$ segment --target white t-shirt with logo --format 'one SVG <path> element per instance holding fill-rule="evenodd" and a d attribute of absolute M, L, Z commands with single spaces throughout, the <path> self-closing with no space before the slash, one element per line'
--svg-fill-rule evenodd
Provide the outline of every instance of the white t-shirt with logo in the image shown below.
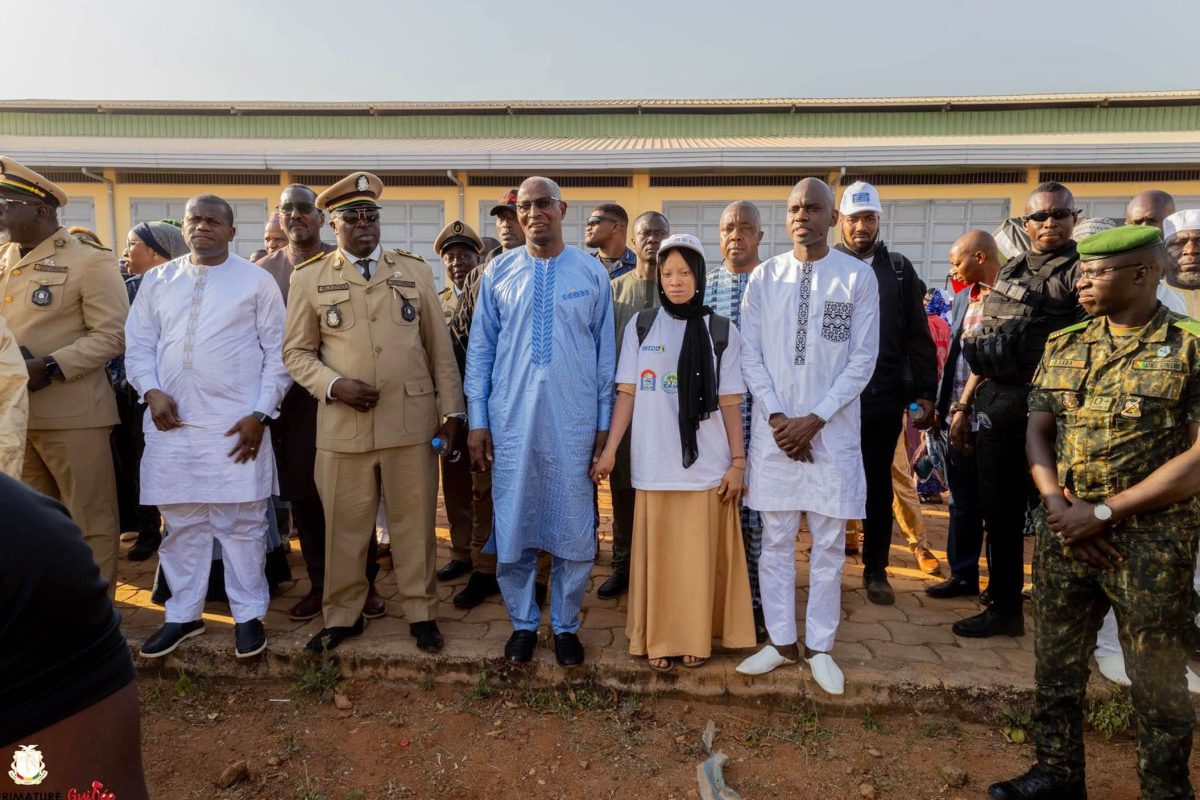
<path fill-rule="evenodd" d="M 678 390 L 677 367 L 686 324 L 660 309 L 643 342 L 638 342 L 636 314 L 625 327 L 615 382 L 635 385 L 631 441 L 632 484 L 635 489 L 666 491 L 702 491 L 718 487 L 733 458 L 719 407 L 701 422 L 697 434 L 698 457 L 690 468 L 683 469 L 678 419 Z M 741 372 L 740 354 L 741 340 L 737 328 L 730 324 L 727 347 L 721 357 L 718 395 L 742 395 L 746 391 Z"/>

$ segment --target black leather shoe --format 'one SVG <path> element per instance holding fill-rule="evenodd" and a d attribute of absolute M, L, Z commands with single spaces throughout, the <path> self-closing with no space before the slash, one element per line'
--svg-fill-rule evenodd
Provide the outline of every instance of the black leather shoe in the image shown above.
<path fill-rule="evenodd" d="M 952 630 L 955 635 L 967 638 L 985 638 L 1002 635 L 1013 636 L 1020 636 L 1024 634 L 1024 615 L 1020 612 L 1009 614 L 1001 614 L 990 606 L 981 613 L 952 624 Z"/>
<path fill-rule="evenodd" d="M 544 583 L 535 583 L 535 599 L 539 608 L 544 608 L 546 604 L 548 593 L 548 585 Z"/>
<path fill-rule="evenodd" d="M 440 652 L 443 647 L 444 642 L 435 620 L 429 620 L 410 624 L 410 633 L 416 640 L 418 648 L 424 652 L 435 653 Z"/>
<path fill-rule="evenodd" d="M 896 602 L 894 592 L 885 574 L 863 573 L 863 584 L 867 592 L 867 598 L 871 603 L 879 605 L 892 605 Z"/>
<path fill-rule="evenodd" d="M 255 619 L 247 622 L 235 624 L 235 653 L 237 658 L 248 658 L 260 653 L 265 649 L 267 639 L 264 627 L 260 620 Z"/>
<path fill-rule="evenodd" d="M 451 581 L 468 573 L 473 569 L 471 563 L 453 559 L 436 572 L 436 577 L 439 582 L 446 582 Z"/>
<path fill-rule="evenodd" d="M 205 627 L 202 620 L 197 620 L 185 623 L 166 623 L 155 632 L 140 648 L 139 655 L 148 658 L 158 658 L 166 655 L 175 650 L 180 643 L 187 639 L 204 633 Z"/>
<path fill-rule="evenodd" d="M 504 658 L 511 663 L 527 663 L 532 660 L 538 639 L 537 631 L 515 630 L 507 642 L 504 651 Z"/>
<path fill-rule="evenodd" d="M 319 653 L 333 650 L 345 639 L 361 635 L 364 631 L 365 625 L 363 618 L 359 617 L 353 626 L 338 626 L 324 628 L 314 636 L 305 646 L 305 650 L 311 653 Z"/>
<path fill-rule="evenodd" d="M 597 589 L 597 597 L 604 599 L 613 599 L 618 597 L 626 592 L 628 587 L 628 575 L 626 571 L 622 570 L 617 570 Z"/>
<path fill-rule="evenodd" d="M 555 634 L 555 650 L 558 663 L 563 667 L 578 666 L 584 662 L 584 649 L 576 633 Z"/>
<path fill-rule="evenodd" d="M 1016 778 L 991 785 L 988 791 L 989 797 L 995 800 L 1087 800 L 1086 784 L 1082 779 L 1072 782 L 1063 782 L 1055 780 L 1044 773 L 1036 764 L 1025 774 Z"/>
<path fill-rule="evenodd" d="M 974 596 L 979 594 L 978 581 L 970 581 L 952 576 L 947 579 L 938 583 L 925 587 L 925 593 L 929 596 L 936 599 L 947 599 L 962 596 Z"/>
<path fill-rule="evenodd" d="M 146 560 L 156 553 L 161 543 L 162 538 L 161 533 L 156 532 L 152 533 L 140 533 L 135 543 L 127 553 L 126 558 L 132 561 L 142 561 Z"/>
<path fill-rule="evenodd" d="M 497 595 L 500 591 L 497 580 L 495 576 L 475 571 L 471 575 L 464 589 L 454 597 L 453 603 L 456 608 L 463 609 L 471 609 L 481 604 L 490 597 Z"/>

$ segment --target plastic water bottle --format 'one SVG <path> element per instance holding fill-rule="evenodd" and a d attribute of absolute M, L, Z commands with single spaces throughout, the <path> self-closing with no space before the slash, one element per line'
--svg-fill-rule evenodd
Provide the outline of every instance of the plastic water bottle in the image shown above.
<path fill-rule="evenodd" d="M 924 421 L 926 417 L 926 412 L 920 405 L 914 402 L 909 405 L 908 410 L 910 417 L 915 425 Z"/>
<path fill-rule="evenodd" d="M 447 463 L 456 463 L 461 459 L 462 453 L 458 450 L 452 450 L 446 457 Z M 435 436 L 431 441 L 431 445 L 435 450 L 440 451 L 444 441 L 439 437 Z"/>

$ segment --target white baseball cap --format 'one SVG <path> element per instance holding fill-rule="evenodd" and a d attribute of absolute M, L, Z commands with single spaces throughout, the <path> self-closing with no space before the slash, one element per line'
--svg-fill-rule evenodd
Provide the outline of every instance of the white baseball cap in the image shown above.
<path fill-rule="evenodd" d="M 870 211 L 882 215 L 882 208 L 878 192 L 875 187 L 865 182 L 859 181 L 847 187 L 842 197 L 839 210 L 842 215 L 850 215 Z"/>
<path fill-rule="evenodd" d="M 698 238 L 689 234 L 675 234 L 668 237 L 661 242 L 657 255 L 661 258 L 664 252 L 673 249 L 686 249 L 691 250 L 699 254 L 701 258 L 705 258 L 705 254 L 703 246 Z"/>

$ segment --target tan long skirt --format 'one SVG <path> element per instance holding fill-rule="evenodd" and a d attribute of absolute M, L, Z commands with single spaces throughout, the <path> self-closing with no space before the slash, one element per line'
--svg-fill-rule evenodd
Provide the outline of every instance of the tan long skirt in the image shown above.
<path fill-rule="evenodd" d="M 632 654 L 658 658 L 682 656 L 710 657 L 714 637 L 726 648 L 751 648 L 756 644 L 750 592 L 737 503 L 722 503 L 716 488 L 703 491 L 636 491 L 626 631 Z"/>

